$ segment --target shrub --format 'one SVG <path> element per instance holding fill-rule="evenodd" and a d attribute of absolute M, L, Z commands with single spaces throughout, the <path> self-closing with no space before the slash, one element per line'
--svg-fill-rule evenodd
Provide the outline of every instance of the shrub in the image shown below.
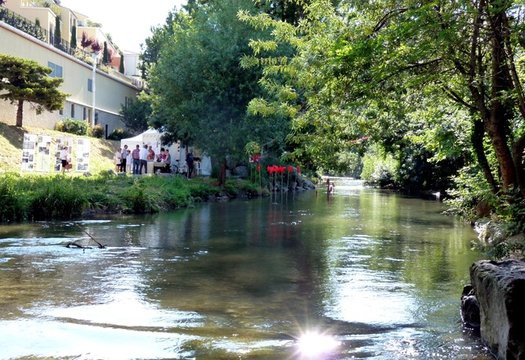
<path fill-rule="evenodd" d="M 95 137 L 96 138 L 102 138 L 104 135 L 104 129 L 99 123 L 91 128 L 91 136 Z"/>
<path fill-rule="evenodd" d="M 395 176 L 398 166 L 396 162 L 391 155 L 382 156 L 377 154 L 369 153 L 364 156 L 363 161 L 363 166 L 361 174 L 361 178 L 367 183 L 372 185 L 376 185 L 383 187 L 395 184 Z"/>
<path fill-rule="evenodd" d="M 483 205 L 491 209 L 497 208 L 498 198 L 492 193 L 488 184 L 479 168 L 470 166 L 461 169 L 453 179 L 453 188 L 447 190 L 447 195 L 451 197 L 444 202 L 449 206 L 448 212 L 458 215 L 467 220 L 474 220 L 483 215 L 479 213 L 479 208 Z"/>
<path fill-rule="evenodd" d="M 62 120 L 58 120 L 60 121 L 57 121 L 54 127 L 55 130 L 57 131 L 64 132 L 64 121 Z"/>
<path fill-rule="evenodd" d="M 58 131 L 65 132 L 78 135 L 87 135 L 88 127 L 88 126 L 87 122 L 79 120 L 71 119 L 65 119 L 65 120 L 57 122 L 54 128 Z"/>
<path fill-rule="evenodd" d="M 116 128 L 107 138 L 110 140 L 115 140 L 117 141 L 122 139 L 127 138 L 132 136 L 132 134 L 126 130 L 122 128 Z"/>
<path fill-rule="evenodd" d="M 51 179 L 43 178 L 36 180 L 33 187 L 34 191 L 30 199 L 30 213 L 33 219 L 38 220 L 69 219 L 80 217 L 87 204 L 86 196 L 78 189 L 83 187 L 77 184 L 73 184 L 73 180 L 61 177 L 56 177 Z"/>

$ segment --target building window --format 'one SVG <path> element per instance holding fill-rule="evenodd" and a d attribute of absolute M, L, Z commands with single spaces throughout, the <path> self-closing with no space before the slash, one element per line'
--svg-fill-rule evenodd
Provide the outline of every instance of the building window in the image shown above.
<path fill-rule="evenodd" d="M 71 104 L 71 118 L 74 118 L 75 116 L 75 108 L 74 104 Z"/>
<path fill-rule="evenodd" d="M 85 107 L 83 107 L 83 120 L 87 120 L 87 108 Z"/>
<path fill-rule="evenodd" d="M 126 109 L 132 105 L 133 99 L 130 97 L 125 97 L 124 106 Z"/>
<path fill-rule="evenodd" d="M 51 68 L 52 72 L 48 75 L 51 77 L 62 78 L 63 76 L 63 71 L 62 66 L 60 66 L 49 61 L 48 62 L 48 67 Z"/>
<path fill-rule="evenodd" d="M 89 92 L 93 92 L 93 83 L 92 79 L 88 79 L 88 85 L 87 83 L 88 90 Z"/>

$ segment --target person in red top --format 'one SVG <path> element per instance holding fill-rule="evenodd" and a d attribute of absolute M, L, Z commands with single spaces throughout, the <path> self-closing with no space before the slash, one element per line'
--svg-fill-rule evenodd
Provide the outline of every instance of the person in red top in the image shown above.
<path fill-rule="evenodd" d="M 131 155 L 133 160 L 133 173 L 134 175 L 138 175 L 139 174 L 140 158 L 140 145 L 137 144 L 135 149 L 133 150 Z"/>
<path fill-rule="evenodd" d="M 147 160 L 150 161 L 154 161 L 155 159 L 155 153 L 153 149 L 152 150 L 152 146 L 149 146 L 148 151 Z"/>

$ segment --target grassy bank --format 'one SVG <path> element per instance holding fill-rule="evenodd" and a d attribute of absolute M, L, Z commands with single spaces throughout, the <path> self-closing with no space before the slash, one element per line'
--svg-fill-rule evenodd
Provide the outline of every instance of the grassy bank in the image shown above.
<path fill-rule="evenodd" d="M 176 176 L 165 177 L 149 176 L 134 177 L 103 174 L 90 177 L 74 177 L 58 175 L 50 176 L 31 176 L 9 173 L 0 175 L 0 223 L 43 220 L 67 220 L 88 216 L 95 213 L 152 213 L 186 207 L 196 202 L 204 201 L 216 196 L 233 198 L 239 196 L 257 196 L 261 193 L 257 186 L 249 182 L 240 180 L 229 180 L 223 188 L 217 186 L 213 179 L 199 178 L 189 180 Z"/>
<path fill-rule="evenodd" d="M 24 127 L 21 128 L 0 123 L 0 173 L 18 171 L 21 169 L 23 139 L 25 133 L 40 135 L 48 135 L 55 139 L 65 137 L 75 139 L 80 138 L 89 139 L 91 144 L 90 157 L 90 173 L 97 173 L 105 170 L 114 169 L 113 156 L 120 144 L 120 142 L 94 138 L 93 137 L 79 136 L 47 129 Z"/>

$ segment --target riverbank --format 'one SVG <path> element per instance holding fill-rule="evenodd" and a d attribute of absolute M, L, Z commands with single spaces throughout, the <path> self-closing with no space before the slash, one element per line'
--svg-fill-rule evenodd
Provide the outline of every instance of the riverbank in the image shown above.
<path fill-rule="evenodd" d="M 48 176 L 34 176 L 9 173 L 0 175 L 0 223 L 46 220 L 68 220 L 103 213 L 120 213 L 133 214 L 154 213 L 186 207 L 201 201 L 228 199 L 239 197 L 253 197 L 263 195 L 268 190 L 262 190 L 256 185 L 247 181 L 238 179 L 227 181 L 224 187 L 219 187 L 213 178 L 196 178 L 189 180 L 179 176 L 142 176 L 138 177 L 117 175 L 104 172 L 96 176 L 84 177 L 75 177 L 58 175 Z"/>

